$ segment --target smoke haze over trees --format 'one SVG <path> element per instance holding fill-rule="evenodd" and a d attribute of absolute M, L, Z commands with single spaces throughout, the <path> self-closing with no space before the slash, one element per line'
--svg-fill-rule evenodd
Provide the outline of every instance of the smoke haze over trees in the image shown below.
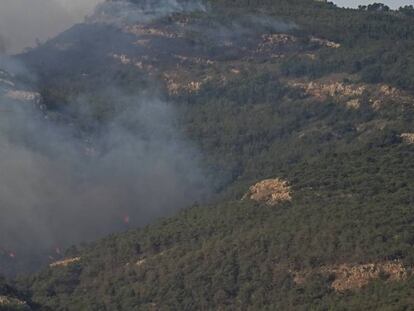
<path fill-rule="evenodd" d="M 33 78 L 17 63 L 2 56 L 1 68 L 16 69 L 16 74 L 4 77 L 0 91 L 0 167 L 1 177 L 0 200 L 1 209 L 0 228 L 0 254 L 12 254 L 13 260 L 33 260 L 37 253 L 45 259 L 45 253 L 55 255 L 52 250 L 95 238 L 134 225 L 142 225 L 155 218 L 165 216 L 202 198 L 207 190 L 204 174 L 198 163 L 198 153 L 175 127 L 175 113 L 173 108 L 154 94 L 128 94 L 115 87 L 104 90 L 93 98 L 87 94 L 81 95 L 70 103 L 70 113 L 80 123 L 88 125 L 89 131 L 83 132 L 66 121 L 58 121 L 42 111 L 39 100 L 35 94 L 14 80 L 5 80 L 16 75 Z M 104 108 L 110 110 L 109 116 L 94 127 L 90 100 L 99 101 L 96 96 L 105 99 Z M 31 102 L 9 97 L 20 96 L 33 97 Z"/>

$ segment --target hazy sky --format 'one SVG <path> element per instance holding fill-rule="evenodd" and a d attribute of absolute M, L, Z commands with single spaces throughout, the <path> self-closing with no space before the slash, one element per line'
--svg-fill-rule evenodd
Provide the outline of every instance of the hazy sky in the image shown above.
<path fill-rule="evenodd" d="M 370 4 L 375 2 L 382 3 L 386 4 L 392 8 L 397 8 L 401 6 L 410 5 L 414 5 L 414 0 L 333 0 L 332 2 L 336 3 L 338 6 L 349 7 L 358 7 L 358 5 L 365 5 Z"/>
<path fill-rule="evenodd" d="M 43 41 L 58 34 L 77 22 L 82 21 L 83 17 L 90 13 L 95 5 L 102 0 L 0 0 L 0 48 L 6 46 L 7 52 L 11 53 L 21 51 L 23 48 L 35 45 L 36 39 Z"/>

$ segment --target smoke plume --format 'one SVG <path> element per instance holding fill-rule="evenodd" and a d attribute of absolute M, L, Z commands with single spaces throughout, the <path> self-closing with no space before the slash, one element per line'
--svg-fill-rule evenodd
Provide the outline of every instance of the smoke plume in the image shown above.
<path fill-rule="evenodd" d="M 200 199 L 206 192 L 206 183 L 199 165 L 197 153 L 174 126 L 174 111 L 168 103 L 151 95 L 128 95 L 116 88 L 103 91 L 101 95 L 110 103 L 111 115 L 106 122 L 87 134 L 82 133 L 73 125 L 53 122 L 42 109 L 40 99 L 36 93 L 30 90 L 25 90 L 4 71 L 0 71 L 0 252 L 13 255 L 11 260 L 17 260 L 23 254 L 33 252 L 41 253 L 57 247 L 61 248 L 73 243 L 93 239 L 117 230 L 144 224 L 155 218 L 167 215 Z M 72 113 L 76 113 L 77 118 L 88 120 L 91 113 L 90 108 L 94 103 L 86 96 L 81 96 L 71 104 Z M 2 63 L 10 69 L 19 68 L 18 74 L 23 75 L 22 68 L 3 57 Z"/>
<path fill-rule="evenodd" d="M 155 218 L 168 215 L 205 197 L 209 189 L 200 160 L 200 156 L 175 125 L 176 116 L 172 105 L 148 90 L 128 91 L 112 84 L 110 68 L 104 69 L 105 89 L 96 90 L 98 83 L 91 78 L 91 92 L 85 91 L 65 104 L 66 110 L 57 112 L 46 111 L 42 104 L 42 98 L 31 86 L 37 77 L 20 64 L 8 57 L 0 57 L 0 271 L 10 269 L 1 262 L 6 257 L 9 263 L 25 261 L 23 266 L 28 267 L 33 257 L 42 258 L 53 249 L 61 249 L 73 243 L 91 240 L 112 232 L 147 223 Z M 102 2 L 89 17 L 87 27 L 106 30 L 104 40 L 95 37 L 96 31 L 86 32 L 85 36 L 74 27 L 70 34 L 79 45 L 70 60 L 61 50 L 52 49 L 63 59 L 53 57 L 41 48 L 31 52 L 43 68 L 55 67 L 39 75 L 44 79 L 61 70 L 60 76 L 70 77 L 69 70 L 78 66 L 82 77 L 86 66 L 96 66 L 103 69 L 108 65 L 106 55 L 118 47 L 131 45 L 122 32 L 115 31 L 108 35 L 109 30 L 129 24 L 150 22 L 173 13 L 205 10 L 198 1 L 150 0 L 128 2 L 123 0 Z M 78 1 L 38 0 L 6 0 L 0 4 L 0 26 L 3 36 L 0 46 L 3 51 L 10 38 L 11 50 L 17 49 L 36 37 L 52 35 L 55 30 L 51 25 L 68 25 L 75 20 L 69 14 L 72 8 L 77 19 L 83 16 L 97 0 L 84 2 Z M 256 47 L 260 37 L 257 32 L 269 33 L 294 29 L 295 25 L 276 21 L 269 17 L 247 16 L 226 22 L 213 23 L 209 18 L 184 26 L 177 26 L 178 31 L 196 31 L 199 37 L 217 45 L 217 55 L 223 55 L 242 41 Z M 66 13 L 41 29 L 30 26 L 43 16 L 44 10 L 36 11 L 42 3 L 49 6 L 46 14 L 53 16 L 55 11 Z M 3 19 L 4 9 L 12 11 L 23 20 Z M 31 10 L 35 14 L 25 21 L 24 13 Z M 23 32 L 28 38 L 19 37 Z"/>

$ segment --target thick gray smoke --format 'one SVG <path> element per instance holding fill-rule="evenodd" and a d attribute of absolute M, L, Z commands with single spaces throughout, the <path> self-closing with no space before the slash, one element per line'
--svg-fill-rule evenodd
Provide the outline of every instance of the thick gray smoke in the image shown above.
<path fill-rule="evenodd" d="M 35 46 L 37 42 L 46 40 L 54 36 L 68 28 L 74 24 L 83 20 L 85 16 L 93 12 L 93 8 L 102 0 L 0 0 L 0 51 L 12 53 L 16 53 L 21 51 L 25 48 Z"/>
<path fill-rule="evenodd" d="M 80 135 L 75 127 L 67 126 L 48 120 L 42 110 L 37 93 L 26 91 L 5 72 L 0 70 L 0 253 L 20 253 L 32 249 L 45 250 L 95 238 L 129 226 L 144 224 L 157 217 L 167 215 L 198 200 L 205 194 L 206 186 L 204 175 L 199 165 L 197 152 L 187 143 L 174 126 L 175 115 L 169 104 L 152 96 L 128 96 L 116 89 L 106 90 L 101 95 L 113 104 L 112 117 L 91 136 Z M 91 104 L 86 97 L 81 97 L 72 105 L 77 107 L 78 119 L 90 113 L 87 108 Z M 2 63 L 10 69 L 16 68 L 22 76 L 21 67 L 3 58 Z"/>

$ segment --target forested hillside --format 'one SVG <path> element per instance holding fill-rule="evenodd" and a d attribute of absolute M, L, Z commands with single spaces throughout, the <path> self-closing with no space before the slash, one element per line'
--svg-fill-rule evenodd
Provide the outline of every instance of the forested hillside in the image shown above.
<path fill-rule="evenodd" d="M 290 1 L 212 0 L 194 8 L 186 3 L 182 11 L 159 15 L 159 7 L 152 8 L 150 20 L 121 23 L 110 14 L 96 16 L 38 47 L 18 57 L 39 75 L 38 83 L 49 120 L 70 123 L 79 130 L 79 136 L 91 137 L 122 105 L 115 99 L 118 92 L 102 93 L 102 89 L 115 88 L 129 95 L 155 94 L 174 108 L 176 128 L 200 151 L 202 168 L 210 188 L 210 195 L 175 214 L 140 229 L 130 225 L 128 232 L 117 233 L 92 243 L 70 247 L 62 258 L 34 275 L 19 278 L 15 283 L 18 288 L 30 294 L 33 301 L 50 310 L 411 310 L 414 306 L 414 87 L 414 18 L 410 6 L 398 11 L 368 8 L 345 10 L 325 2 L 300 0 Z M 80 117 L 73 108 L 73 99 L 80 96 L 89 113 Z"/>

